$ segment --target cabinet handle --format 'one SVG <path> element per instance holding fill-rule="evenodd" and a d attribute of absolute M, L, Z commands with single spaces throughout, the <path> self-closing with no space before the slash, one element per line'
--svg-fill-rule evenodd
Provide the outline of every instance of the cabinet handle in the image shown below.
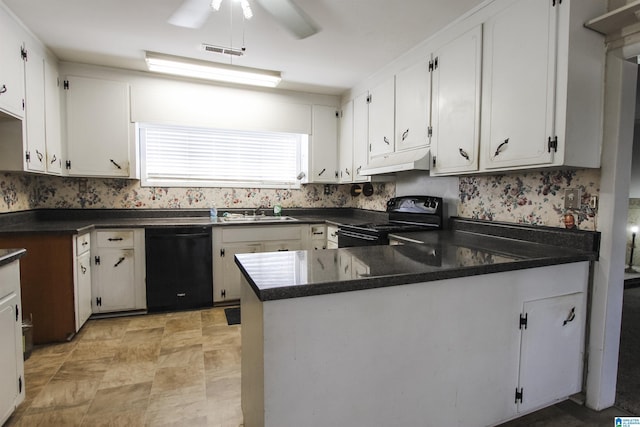
<path fill-rule="evenodd" d="M 326 168 L 323 168 L 318 174 L 318 176 L 322 176 L 323 174 L 326 170 Z"/>
<path fill-rule="evenodd" d="M 50 162 L 52 164 L 54 164 L 57 160 L 57 158 L 55 154 L 54 154 Z"/>
<path fill-rule="evenodd" d="M 179 293 L 175 295 L 178 297 L 185 297 L 186 295 L 186 293 Z"/>
<path fill-rule="evenodd" d="M 289 251 L 289 249 L 278 249 L 278 251 Z"/>
<path fill-rule="evenodd" d="M 402 141 L 403 141 L 407 138 L 409 133 L 409 129 L 407 129 L 404 133 L 403 131 L 402 137 Z"/>
<path fill-rule="evenodd" d="M 36 149 L 36 154 L 38 158 L 39 161 L 42 162 L 44 157 L 43 154 Z"/>
<path fill-rule="evenodd" d="M 501 153 L 503 148 L 507 146 L 509 142 L 509 138 L 507 138 L 498 146 L 495 152 L 494 157 L 496 157 Z"/>
<path fill-rule="evenodd" d="M 467 160 L 469 160 L 469 156 L 467 152 L 461 148 L 459 148 L 459 152 L 461 156 Z"/>
<path fill-rule="evenodd" d="M 6 93 L 7 92 L 7 88 L 6 85 L 3 84 L 1 88 L 0 89 L 0 94 Z"/>
<path fill-rule="evenodd" d="M 322 235 L 325 233 L 323 232 L 314 232 L 311 234 L 316 235 Z"/>
<path fill-rule="evenodd" d="M 360 176 L 360 172 L 362 168 L 362 166 L 359 166 L 356 171 L 358 176 L 359 174 Z"/>
<path fill-rule="evenodd" d="M 567 325 L 567 324 L 575 319 L 575 307 L 572 307 L 568 315 L 567 319 L 563 322 L 563 326 Z"/>
<path fill-rule="evenodd" d="M 117 238 L 108 238 L 108 241 L 121 241 L 124 239 L 120 237 Z"/>
<path fill-rule="evenodd" d="M 110 162 L 115 165 L 118 169 L 122 169 L 122 167 L 112 159 L 110 159 Z"/>
<path fill-rule="evenodd" d="M 87 241 L 83 241 L 81 244 L 83 246 L 85 246 L 89 243 Z"/>
<path fill-rule="evenodd" d="M 352 176 L 351 175 L 349 171 L 348 168 L 345 168 L 345 172 L 348 176 Z"/>
<path fill-rule="evenodd" d="M 390 145 L 390 141 L 386 136 L 384 137 L 383 138 L 384 142 L 388 145 Z"/>
<path fill-rule="evenodd" d="M 114 264 L 114 267 L 118 267 L 125 259 L 125 257 L 120 257 L 118 261 Z"/>
<path fill-rule="evenodd" d="M 80 268 L 81 266 L 81 271 L 83 275 L 86 273 L 87 269 L 85 266 L 81 265 Z"/>

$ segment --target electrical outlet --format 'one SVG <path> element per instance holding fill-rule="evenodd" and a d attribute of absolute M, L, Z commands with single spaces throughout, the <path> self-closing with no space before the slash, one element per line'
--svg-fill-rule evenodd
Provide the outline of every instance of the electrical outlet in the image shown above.
<path fill-rule="evenodd" d="M 330 195 L 331 193 L 331 186 L 329 184 L 325 184 L 324 187 L 324 194 L 326 195 Z"/>
<path fill-rule="evenodd" d="M 591 209 L 596 210 L 597 210 L 598 206 L 598 197 L 594 195 L 590 197 L 589 206 Z"/>
<path fill-rule="evenodd" d="M 86 193 L 87 191 L 87 181 L 85 180 L 80 180 L 78 183 L 78 187 L 79 193 Z"/>
<path fill-rule="evenodd" d="M 580 209 L 581 205 L 580 189 L 566 189 L 565 192 L 564 205 L 565 209 L 569 209 L 574 210 Z"/>

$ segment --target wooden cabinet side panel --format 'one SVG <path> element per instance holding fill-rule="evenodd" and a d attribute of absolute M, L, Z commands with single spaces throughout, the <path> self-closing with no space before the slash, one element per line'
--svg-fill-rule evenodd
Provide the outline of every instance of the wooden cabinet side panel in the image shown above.
<path fill-rule="evenodd" d="M 21 259 L 20 268 L 23 317 L 33 316 L 33 338 L 34 344 L 65 341 L 70 336 L 75 333 L 75 321 L 72 236 L 64 235 L 31 235 L 27 236 L 0 236 L 0 248 L 26 248 L 27 254 Z"/>

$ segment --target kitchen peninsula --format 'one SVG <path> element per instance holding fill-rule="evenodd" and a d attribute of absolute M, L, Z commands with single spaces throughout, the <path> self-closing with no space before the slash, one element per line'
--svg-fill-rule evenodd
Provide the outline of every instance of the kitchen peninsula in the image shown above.
<path fill-rule="evenodd" d="M 408 243 L 396 246 L 375 246 L 332 250 L 236 255 L 236 262 L 244 275 L 242 294 L 242 406 L 246 426 L 304 425 L 309 426 L 343 425 L 360 426 L 415 425 L 494 425 L 549 405 L 582 390 L 586 305 L 590 262 L 597 258 L 599 233 L 572 233 L 562 230 L 454 219 L 451 230 L 393 236 Z"/>

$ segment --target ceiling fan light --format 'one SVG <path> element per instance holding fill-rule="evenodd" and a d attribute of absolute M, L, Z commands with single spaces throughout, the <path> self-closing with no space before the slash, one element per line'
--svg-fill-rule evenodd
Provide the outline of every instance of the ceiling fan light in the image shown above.
<path fill-rule="evenodd" d="M 221 6 L 222 0 L 212 0 L 211 3 L 211 8 L 215 10 L 215 11 L 219 11 L 219 10 Z"/>
<path fill-rule="evenodd" d="M 145 60 L 150 71 L 187 77 L 233 83 L 266 87 L 275 87 L 281 82 L 281 73 L 276 71 L 258 69 L 254 68 L 236 66 L 168 55 L 154 52 L 145 52 Z"/>

